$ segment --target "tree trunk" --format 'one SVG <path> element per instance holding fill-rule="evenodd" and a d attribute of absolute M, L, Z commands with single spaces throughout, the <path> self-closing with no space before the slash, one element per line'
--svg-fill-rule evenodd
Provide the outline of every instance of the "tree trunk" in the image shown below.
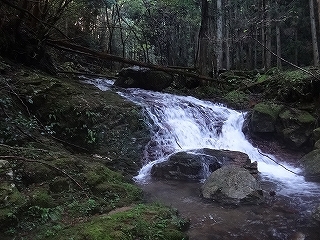
<path fill-rule="evenodd" d="M 277 52 L 277 56 L 280 57 L 279 59 L 278 57 L 277 60 L 277 66 L 280 70 L 282 67 L 281 56 L 281 34 L 279 24 L 277 24 L 276 27 L 276 36 Z"/>
<path fill-rule="evenodd" d="M 217 31 L 216 29 L 217 34 L 216 37 L 217 37 L 216 56 L 217 71 L 221 70 L 222 69 L 223 55 L 223 50 L 222 52 L 223 46 L 223 25 L 222 6 L 222 0 L 217 0 Z"/>
<path fill-rule="evenodd" d="M 315 16 L 314 9 L 314 2 L 313 0 L 309 0 L 310 14 L 311 28 L 312 38 L 313 52 L 314 66 L 319 66 L 319 55 L 317 39 L 316 28 Z"/>
<path fill-rule="evenodd" d="M 282 69 L 282 62 L 280 58 L 281 58 L 281 34 L 280 25 L 279 21 L 277 21 L 276 26 L 276 41 L 277 49 L 276 47 L 277 55 L 277 68 Z M 276 11 L 277 16 L 275 17 L 279 18 L 280 16 L 280 15 L 278 11 L 279 7 L 279 0 L 276 0 Z"/>
<path fill-rule="evenodd" d="M 263 45 L 266 45 L 265 34 L 265 23 L 266 25 L 265 16 L 265 0 L 262 0 L 261 11 L 261 17 L 262 15 L 261 24 L 261 41 Z M 262 47 L 261 52 L 262 66 L 260 67 L 265 68 L 266 68 L 266 52 L 265 48 Z"/>
<path fill-rule="evenodd" d="M 206 0 L 202 0 L 201 13 L 201 23 L 199 32 L 198 47 L 197 67 L 201 75 L 206 75 L 208 74 L 207 63 L 208 41 L 209 43 L 208 34 L 208 1 Z"/>
<path fill-rule="evenodd" d="M 225 20 L 226 32 L 225 30 L 226 37 L 225 35 L 226 42 L 225 47 L 226 65 L 226 69 L 229 70 L 230 70 L 231 66 L 230 57 L 230 27 L 231 29 L 230 22 L 231 17 L 230 8 L 231 8 L 230 4 L 230 0 L 226 0 L 225 3 L 227 7 L 226 8 L 226 15 Z"/>
<path fill-rule="evenodd" d="M 272 41 L 271 36 L 272 36 L 271 25 L 271 12 L 270 0 L 267 0 L 266 11 L 267 11 L 266 16 L 266 47 L 271 50 L 272 45 Z M 266 68 L 269 69 L 271 68 L 271 60 L 272 62 L 271 56 L 272 56 L 270 52 L 268 50 L 266 53 Z"/>

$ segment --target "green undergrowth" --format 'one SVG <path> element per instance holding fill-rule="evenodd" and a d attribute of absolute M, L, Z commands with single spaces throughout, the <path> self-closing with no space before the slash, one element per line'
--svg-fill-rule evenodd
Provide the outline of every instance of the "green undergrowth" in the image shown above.
<path fill-rule="evenodd" d="M 70 239 L 79 240 L 83 239 L 90 240 L 131 240 L 138 239 L 145 240 L 150 239 L 154 240 L 158 239 L 169 240 L 177 240 L 188 239 L 186 235 L 182 232 L 188 227 L 188 222 L 181 219 L 175 210 L 169 208 L 158 204 L 144 205 L 146 204 L 140 204 L 117 212 L 99 216 L 91 219 L 87 222 L 76 225 L 63 228 L 56 231 L 55 228 L 46 230 L 38 239 L 50 239 L 55 240 Z"/>

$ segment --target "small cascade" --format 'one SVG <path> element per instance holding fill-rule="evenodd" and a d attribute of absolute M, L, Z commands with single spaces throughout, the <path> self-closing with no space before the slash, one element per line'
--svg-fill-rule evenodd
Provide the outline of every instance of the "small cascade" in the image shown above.
<path fill-rule="evenodd" d="M 152 137 L 145 149 L 145 154 L 144 158 L 145 164 L 138 174 L 135 178 L 138 181 L 148 181 L 151 169 L 154 164 L 164 161 L 172 154 L 181 151 L 205 148 L 239 151 L 246 153 L 252 161 L 258 161 L 258 169 L 262 176 L 267 181 L 271 181 L 277 185 L 277 192 L 286 195 L 304 195 L 306 194 L 316 196 L 320 193 L 318 184 L 307 182 L 299 174 L 302 170 L 289 165 L 285 163 L 276 164 L 277 160 L 274 156 L 265 153 L 261 154 L 261 151 L 253 146 L 245 137 L 242 131 L 244 119 L 246 113 L 230 109 L 220 104 L 216 104 L 208 101 L 204 101 L 188 96 L 178 96 L 170 94 L 149 91 L 138 89 L 125 89 L 118 93 L 118 94 L 143 107 L 145 111 L 151 131 Z M 90 81 L 103 91 L 109 83 L 100 80 L 98 81 Z M 204 166 L 204 171 L 208 171 L 208 167 Z"/>

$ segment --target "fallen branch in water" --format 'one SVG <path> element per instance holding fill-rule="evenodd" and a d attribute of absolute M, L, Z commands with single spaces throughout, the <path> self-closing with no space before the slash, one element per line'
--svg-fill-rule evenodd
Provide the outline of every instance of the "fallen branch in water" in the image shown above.
<path fill-rule="evenodd" d="M 283 165 L 279 163 L 267 155 L 263 153 L 258 149 L 259 154 L 260 154 L 266 157 L 272 161 L 286 170 L 294 174 L 299 176 L 303 176 L 304 175 L 295 172 L 289 169 Z"/>

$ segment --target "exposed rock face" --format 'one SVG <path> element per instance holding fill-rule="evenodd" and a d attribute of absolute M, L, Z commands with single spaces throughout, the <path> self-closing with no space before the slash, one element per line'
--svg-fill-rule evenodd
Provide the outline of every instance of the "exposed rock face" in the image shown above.
<path fill-rule="evenodd" d="M 304 168 L 304 172 L 307 179 L 313 180 L 320 181 L 320 149 L 317 149 L 310 152 L 301 158 L 301 163 L 303 164 Z"/>
<path fill-rule="evenodd" d="M 288 108 L 281 105 L 261 103 L 259 103 L 253 109 L 252 113 L 246 121 L 244 130 L 249 130 L 252 135 L 264 138 L 277 138 L 283 142 L 289 147 L 293 149 L 304 147 L 311 148 L 313 144 L 312 141 L 312 133 L 317 120 L 308 112 L 292 108 Z"/>
<path fill-rule="evenodd" d="M 133 67 L 125 68 L 120 71 L 118 79 L 115 81 L 114 85 L 117 86 L 127 88 L 140 88 L 148 90 L 160 91 L 170 86 L 173 81 L 173 77 L 169 74 L 161 71 L 152 70 L 147 68 Z"/>
<path fill-rule="evenodd" d="M 249 158 L 247 154 L 241 152 L 224 150 L 218 150 L 210 149 L 204 148 L 206 149 L 199 149 L 188 152 L 181 152 L 171 155 L 167 161 L 159 163 L 153 166 L 151 173 L 153 177 L 166 179 L 183 180 L 198 180 L 206 178 L 209 174 L 222 166 L 227 165 L 235 165 L 241 167 L 247 167 L 252 169 L 252 173 L 257 173 L 257 166 L 254 167 L 251 163 Z"/>
<path fill-rule="evenodd" d="M 213 172 L 201 188 L 202 197 L 226 204 L 233 204 L 237 205 L 241 203 L 256 204 L 263 202 L 263 194 L 258 182 L 246 169 L 236 166 L 223 166 L 223 167 Z"/>

